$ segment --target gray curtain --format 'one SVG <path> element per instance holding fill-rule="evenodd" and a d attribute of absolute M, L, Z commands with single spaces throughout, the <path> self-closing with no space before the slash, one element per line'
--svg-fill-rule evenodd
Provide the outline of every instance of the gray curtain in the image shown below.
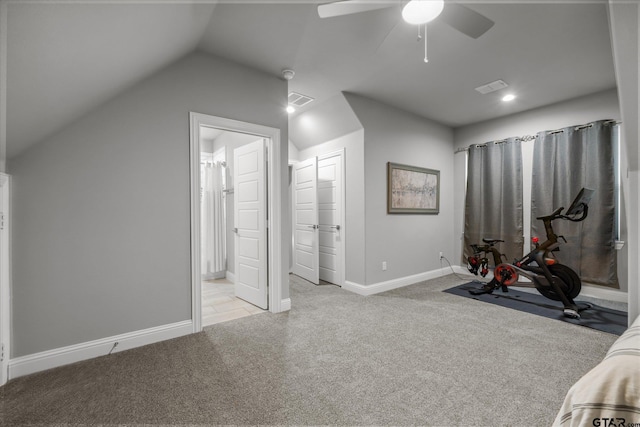
<path fill-rule="evenodd" d="M 581 277 L 581 281 L 618 288 L 615 243 L 616 234 L 615 217 L 614 126 L 608 121 L 598 121 L 585 126 L 574 126 L 555 131 L 547 131 L 538 133 L 534 146 L 532 186 L 532 236 L 538 236 L 543 242 L 545 235 L 543 223 L 535 218 L 552 213 L 556 208 L 563 207 L 567 209 L 582 187 L 595 189 L 594 197 L 589 205 L 588 217 L 585 221 L 577 223 L 561 220 L 554 221 L 553 226 L 556 234 L 564 236 L 568 243 L 562 242 L 557 257 L 560 262 L 572 268 Z"/>
<path fill-rule="evenodd" d="M 507 256 L 506 261 L 510 262 L 523 254 L 523 197 L 522 154 L 520 141 L 515 138 L 509 138 L 504 142 L 469 146 L 466 199 L 465 208 L 464 253 L 463 262 L 471 253 L 470 244 L 482 243 L 482 238 L 500 239 L 506 241 L 497 247 Z M 491 267 L 494 261 L 489 257 Z"/>

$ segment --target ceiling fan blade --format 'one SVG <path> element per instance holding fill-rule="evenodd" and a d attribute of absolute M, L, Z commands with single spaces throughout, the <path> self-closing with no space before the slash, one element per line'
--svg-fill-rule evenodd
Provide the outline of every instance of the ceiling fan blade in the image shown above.
<path fill-rule="evenodd" d="M 351 14 L 386 8 L 390 7 L 396 4 L 398 2 L 384 1 L 375 1 L 367 0 L 369 1 L 357 0 L 347 0 L 343 1 L 340 1 L 318 5 L 318 13 L 320 18 L 326 18 Z"/>
<path fill-rule="evenodd" d="M 448 2 L 446 5 L 442 13 L 438 18 L 452 27 L 472 38 L 477 39 L 490 29 L 495 23 L 481 14 L 461 4 Z"/>

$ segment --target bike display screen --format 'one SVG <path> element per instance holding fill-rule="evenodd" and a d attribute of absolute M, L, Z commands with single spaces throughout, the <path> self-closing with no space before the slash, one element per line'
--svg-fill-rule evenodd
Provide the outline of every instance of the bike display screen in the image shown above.
<path fill-rule="evenodd" d="M 595 191 L 596 190 L 586 188 L 582 188 L 564 215 L 574 215 L 576 216 L 582 214 L 589 203 Z"/>

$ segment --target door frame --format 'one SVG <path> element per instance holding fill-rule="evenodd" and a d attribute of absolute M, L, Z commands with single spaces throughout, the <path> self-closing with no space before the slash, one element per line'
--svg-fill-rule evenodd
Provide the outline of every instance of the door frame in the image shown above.
<path fill-rule="evenodd" d="M 282 304 L 282 287 L 288 284 L 282 274 L 282 238 L 280 221 L 282 216 L 281 156 L 281 146 L 280 129 L 190 111 L 190 187 L 191 209 L 191 279 L 193 332 L 196 333 L 202 330 L 200 243 L 200 126 L 212 127 L 228 131 L 254 135 L 267 139 L 267 198 L 268 225 L 267 234 L 268 242 L 267 246 L 268 260 L 268 296 L 269 312 L 276 313 L 290 309 Z"/>
<path fill-rule="evenodd" d="M 338 274 L 339 278 L 337 285 L 344 288 L 346 273 L 346 239 L 347 235 L 346 218 L 346 169 L 345 148 L 340 149 L 316 156 L 318 161 L 334 157 L 341 157 L 341 196 L 340 200 L 341 208 L 341 212 L 340 216 L 342 239 L 341 241 L 340 256 L 341 267 Z"/>
<path fill-rule="evenodd" d="M 9 244 L 10 236 L 10 176 L 0 172 L 0 185 L 1 209 L 0 226 L 2 230 L 0 232 L 0 371 L 0 386 L 4 385 L 8 380 L 8 368 L 10 356 L 11 332 L 10 324 L 11 320 L 11 285 Z"/>

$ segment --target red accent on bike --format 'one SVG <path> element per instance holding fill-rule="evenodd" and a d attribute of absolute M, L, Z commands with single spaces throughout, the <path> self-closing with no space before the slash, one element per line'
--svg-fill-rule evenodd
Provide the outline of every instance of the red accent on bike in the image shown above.
<path fill-rule="evenodd" d="M 545 260 L 545 264 L 548 265 L 552 265 L 556 264 L 556 260 L 551 258 L 546 258 Z"/>
<path fill-rule="evenodd" d="M 518 274 L 514 267 L 508 264 L 500 264 L 495 268 L 494 272 L 494 276 L 496 280 L 500 283 L 508 286 L 512 285 L 517 282 L 518 278 Z M 504 282 L 502 281 L 504 277 Z"/>
<path fill-rule="evenodd" d="M 533 237 L 532 240 L 533 243 L 536 244 L 539 242 L 539 238 L 537 237 Z"/>

